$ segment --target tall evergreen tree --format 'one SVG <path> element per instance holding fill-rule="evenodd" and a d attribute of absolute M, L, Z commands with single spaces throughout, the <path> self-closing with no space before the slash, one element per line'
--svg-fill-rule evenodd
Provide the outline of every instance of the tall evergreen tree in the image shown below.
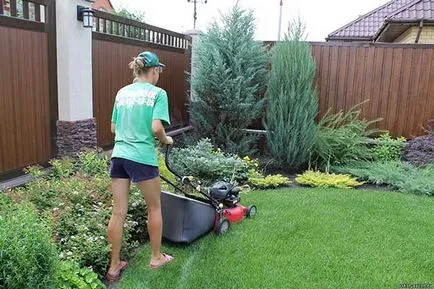
<path fill-rule="evenodd" d="M 191 79 L 194 98 L 190 104 L 191 120 L 197 131 L 199 138 L 210 138 L 214 144 L 231 153 L 244 154 L 249 153 L 251 148 L 257 137 L 247 134 L 244 130 L 254 121 L 262 117 L 264 101 L 259 95 L 263 92 L 267 81 L 268 69 L 267 70 L 268 55 L 261 43 L 254 40 L 255 27 L 253 13 L 243 10 L 237 3 L 229 14 L 221 16 L 221 24 L 214 22 L 205 34 L 201 36 L 197 52 L 197 58 L 195 72 Z"/>
<path fill-rule="evenodd" d="M 284 40 L 276 44 L 272 52 L 272 69 L 266 94 L 267 108 L 265 125 L 267 132 L 268 147 L 273 157 L 289 170 L 297 170 L 308 162 L 310 153 L 315 141 L 316 124 L 314 120 L 318 111 L 318 96 L 312 85 L 316 68 L 308 43 L 304 41 L 304 26 L 299 19 L 291 23 Z"/>

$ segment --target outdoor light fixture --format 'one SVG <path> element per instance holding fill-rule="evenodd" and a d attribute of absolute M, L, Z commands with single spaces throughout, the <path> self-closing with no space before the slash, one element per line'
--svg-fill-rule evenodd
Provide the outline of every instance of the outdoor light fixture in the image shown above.
<path fill-rule="evenodd" d="M 77 6 L 77 20 L 78 20 L 83 22 L 83 27 L 86 28 L 93 28 L 94 23 L 93 18 L 95 12 L 93 9 L 86 7 L 81 6 Z"/>

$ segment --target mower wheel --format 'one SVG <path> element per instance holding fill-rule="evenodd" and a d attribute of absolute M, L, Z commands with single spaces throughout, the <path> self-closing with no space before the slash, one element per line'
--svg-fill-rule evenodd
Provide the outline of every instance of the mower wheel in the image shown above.
<path fill-rule="evenodd" d="M 247 218 L 251 218 L 252 217 L 256 214 L 257 210 L 257 207 L 254 205 L 250 205 L 247 210 L 246 215 Z"/>
<path fill-rule="evenodd" d="M 218 235 L 222 235 L 228 231 L 230 227 L 230 223 L 228 219 L 226 218 L 221 218 L 218 223 L 215 229 L 215 233 Z"/>

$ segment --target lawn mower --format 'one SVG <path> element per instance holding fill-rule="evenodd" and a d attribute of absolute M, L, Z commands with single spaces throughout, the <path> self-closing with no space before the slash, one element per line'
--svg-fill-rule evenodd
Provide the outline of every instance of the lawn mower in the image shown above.
<path fill-rule="evenodd" d="M 251 205 L 247 207 L 240 204 L 240 188 L 228 182 L 222 181 L 217 181 L 205 191 L 200 184 L 190 177 L 182 176 L 175 171 L 170 164 L 169 159 L 169 155 L 171 147 L 167 145 L 165 159 L 166 166 L 170 172 L 180 180 L 181 186 L 175 184 L 163 176 L 160 177 L 183 195 L 162 191 L 161 197 L 163 221 L 163 237 L 167 240 L 177 243 L 190 243 L 213 230 L 217 235 L 221 235 L 229 230 L 231 223 L 239 222 L 256 214 L 257 209 L 255 205 Z M 189 193 L 185 188 L 190 187 L 195 192 L 199 192 L 198 196 Z"/>

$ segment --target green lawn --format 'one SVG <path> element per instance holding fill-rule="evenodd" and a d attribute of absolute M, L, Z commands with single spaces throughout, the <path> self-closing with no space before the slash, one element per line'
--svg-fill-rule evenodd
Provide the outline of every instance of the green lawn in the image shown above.
<path fill-rule="evenodd" d="M 379 192 L 360 190 L 343 190 L 287 189 L 276 191 L 253 192 L 241 197 L 244 204 L 256 203 L 259 212 L 254 218 L 235 225 L 226 235 L 220 237 L 210 234 L 190 246 L 179 247 L 165 246 L 163 251 L 174 254 L 175 261 L 156 272 L 147 268 L 150 252 L 147 245 L 125 273 L 119 288 L 156 289 L 247 288 L 269 289 L 290 288 L 399 288 L 401 283 L 425 283 L 434 284 L 434 243 L 433 239 L 434 221 L 434 198 L 421 197 L 391 192 Z"/>

